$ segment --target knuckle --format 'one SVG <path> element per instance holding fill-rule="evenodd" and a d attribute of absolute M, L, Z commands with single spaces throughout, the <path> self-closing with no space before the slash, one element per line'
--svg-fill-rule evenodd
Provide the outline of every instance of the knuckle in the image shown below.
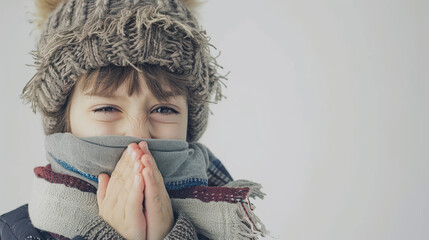
<path fill-rule="evenodd" d="M 148 147 L 148 145 L 146 141 L 141 141 L 139 144 L 139 146 L 143 149 L 147 149 Z"/>

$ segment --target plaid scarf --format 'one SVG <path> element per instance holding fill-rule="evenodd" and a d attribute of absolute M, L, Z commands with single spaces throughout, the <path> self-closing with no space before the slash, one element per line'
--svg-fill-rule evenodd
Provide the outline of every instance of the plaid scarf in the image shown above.
<path fill-rule="evenodd" d="M 169 193 L 174 212 L 184 212 L 194 225 L 197 232 L 211 239 L 243 239 L 256 238 L 267 233 L 264 226 L 253 212 L 254 206 L 249 202 L 249 197 L 258 197 L 263 198 L 264 194 L 260 191 L 261 185 L 244 180 L 234 181 L 224 166 L 204 145 L 174 140 L 146 140 L 164 178 L 166 188 Z M 46 138 L 45 144 L 47 151 L 48 166 L 35 168 L 36 175 L 31 199 L 29 205 L 29 214 L 34 226 L 42 230 L 54 233 L 69 238 L 79 235 L 84 235 L 94 221 L 99 221 L 96 197 L 97 177 L 101 172 L 111 173 L 125 148 L 129 143 L 144 140 L 135 138 L 115 136 L 109 136 L 85 138 L 79 138 L 67 133 L 50 135 Z M 97 164 L 98 159 L 103 159 L 103 164 Z M 192 171 L 181 171 L 181 169 L 192 169 Z M 177 160 L 172 163 L 172 158 Z"/>

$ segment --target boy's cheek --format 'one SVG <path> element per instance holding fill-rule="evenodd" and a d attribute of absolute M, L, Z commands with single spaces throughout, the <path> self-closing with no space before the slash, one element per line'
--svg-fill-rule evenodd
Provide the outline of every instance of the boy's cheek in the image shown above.
<path fill-rule="evenodd" d="M 186 124 L 182 122 L 177 122 L 179 123 L 169 124 L 165 124 L 161 123 L 153 124 L 151 128 L 151 134 L 154 139 L 168 139 L 181 140 L 186 141 L 187 131 L 187 122 Z"/>
<path fill-rule="evenodd" d="M 115 121 L 107 122 L 103 121 L 99 121 L 88 116 L 83 115 L 79 116 L 75 115 L 71 120 L 71 133 L 78 137 L 102 136 L 109 135 L 130 135 L 134 136 L 135 134 L 127 133 L 131 131 L 131 123 L 125 119 Z M 187 133 L 187 116 L 182 119 L 178 119 L 178 121 L 174 123 L 165 123 L 153 121 L 146 122 L 147 126 L 144 127 L 151 138 L 158 139 L 170 139 L 181 140 L 186 141 Z"/>
<path fill-rule="evenodd" d="M 72 125 L 71 132 L 74 135 L 80 137 L 100 136 L 111 135 L 120 135 L 117 131 L 117 126 L 116 128 L 115 124 L 104 122 L 95 121 L 90 119 L 86 119 L 79 122 L 76 125 Z"/>

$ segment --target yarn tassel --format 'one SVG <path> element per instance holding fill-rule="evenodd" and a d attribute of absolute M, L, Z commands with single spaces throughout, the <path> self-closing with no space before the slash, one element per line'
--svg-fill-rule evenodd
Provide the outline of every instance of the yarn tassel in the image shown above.
<path fill-rule="evenodd" d="M 264 197 L 266 194 L 261 191 L 262 187 L 262 185 L 258 183 L 257 183 L 247 180 L 239 179 L 241 180 L 236 180 L 228 183 L 224 185 L 224 187 L 241 188 L 246 187 L 250 189 L 249 196 L 254 199 L 257 197 L 261 199 L 264 199 Z"/>
<path fill-rule="evenodd" d="M 237 239 L 256 239 L 260 236 L 264 237 L 270 233 L 267 231 L 265 226 L 259 218 L 254 214 L 252 210 L 251 204 L 249 201 L 248 204 L 244 203 L 238 203 L 236 204 L 240 205 L 237 210 L 237 214 L 241 222 L 238 224 L 239 232 L 238 230 L 239 238 Z"/>
<path fill-rule="evenodd" d="M 254 214 L 253 210 L 255 209 L 254 205 L 250 203 L 249 199 L 247 199 L 247 202 L 245 201 L 238 203 L 237 215 L 240 220 L 240 224 L 238 224 L 239 230 L 238 234 L 240 235 L 240 239 L 258 239 L 259 236 L 265 236 L 269 234 L 265 226 L 259 218 Z M 249 188 L 248 196 L 254 199 L 258 198 L 263 199 L 266 194 L 261 191 L 262 185 L 248 180 L 239 179 L 228 183 L 223 187 L 241 188 L 245 187 Z"/>

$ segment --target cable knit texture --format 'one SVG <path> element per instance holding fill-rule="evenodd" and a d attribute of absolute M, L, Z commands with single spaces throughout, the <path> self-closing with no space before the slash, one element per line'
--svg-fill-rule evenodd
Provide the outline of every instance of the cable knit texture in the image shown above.
<path fill-rule="evenodd" d="M 186 84 L 191 96 L 196 96 L 197 101 L 190 99 L 189 104 L 188 134 L 187 140 L 191 142 L 198 140 L 206 128 L 209 109 L 208 102 L 222 99 L 221 88 L 221 80 L 226 78 L 217 73 L 218 65 L 215 58 L 211 56 L 209 38 L 199 25 L 190 10 L 179 0 L 127 0 L 123 1 L 103 0 L 68 0 L 60 2 L 48 16 L 44 23 L 41 36 L 36 49 L 32 54 L 35 60 L 36 73 L 23 89 L 22 98 L 27 102 L 31 103 L 34 111 L 41 111 L 43 118 L 46 133 L 53 130 L 59 119 L 51 116 L 63 108 L 70 93 L 78 78 L 89 70 L 110 65 L 125 66 L 131 66 L 140 71 L 137 66 L 143 64 L 157 65 L 170 72 L 175 74 L 192 76 L 190 82 Z"/>
<path fill-rule="evenodd" d="M 173 228 L 169 233 L 164 239 L 165 240 L 179 240 L 183 239 L 196 240 L 198 239 L 196 231 L 194 227 L 188 218 L 184 213 L 179 213 L 178 217 L 176 219 L 176 223 Z"/>
<path fill-rule="evenodd" d="M 45 195 L 44 201 L 50 202 L 44 205 L 51 209 L 66 202 L 66 204 L 60 207 L 62 217 L 58 218 L 54 218 L 54 222 L 50 219 L 44 219 L 42 224 L 46 229 L 54 232 L 59 231 L 63 232 L 67 227 L 74 226 L 81 234 L 84 239 L 98 240 L 105 239 L 124 239 L 119 233 L 100 217 L 96 213 L 89 221 L 87 220 L 81 227 L 77 226 L 82 218 L 75 215 L 85 215 L 89 212 L 86 208 L 84 212 L 81 211 L 82 207 L 77 206 L 70 209 L 76 217 L 73 217 L 73 222 L 63 216 L 69 216 L 71 213 L 64 212 L 69 208 L 65 205 L 73 204 L 80 198 L 75 196 L 78 189 L 78 195 L 88 195 L 95 194 L 96 190 L 92 185 L 88 185 L 93 188 L 84 187 L 86 182 L 78 178 L 58 173 L 52 172 L 50 165 L 44 167 L 37 167 L 33 170 L 38 178 L 34 179 L 42 184 L 37 184 L 35 191 L 41 191 L 40 187 L 44 185 L 46 186 L 42 192 L 44 192 L 49 189 L 54 190 L 50 193 Z M 198 237 L 195 228 L 185 213 L 179 212 L 175 214 L 175 223 L 173 227 L 165 238 L 166 240 L 175 239 L 199 239 L 204 237 Z M 37 221 L 44 213 L 33 213 L 33 221 L 37 226 Z M 54 227 L 63 221 L 67 226 L 60 229 Z M 45 208 L 40 205 L 31 211 L 38 211 Z M 61 199 L 64 201 L 58 202 L 56 199 Z M 67 194 L 74 190 L 74 194 Z M 35 204 L 34 197 L 31 203 Z M 74 198 L 68 202 L 69 197 Z M 71 186 L 69 183 L 70 181 L 74 183 Z M 70 238 L 61 237 L 65 240 Z M 55 198 L 51 197 L 55 194 Z M 60 236 L 55 234 L 57 238 Z M 75 234 L 70 234 L 70 237 Z"/>
<path fill-rule="evenodd" d="M 118 233 L 106 222 L 101 218 L 99 217 L 91 222 L 83 231 L 85 234 L 82 236 L 86 239 L 97 240 L 109 239 L 114 240 L 123 240 L 124 238 Z M 194 227 L 190 221 L 185 214 L 179 213 L 176 219 L 176 223 L 164 239 L 165 240 L 181 240 L 185 239 L 190 240 L 198 240 L 197 234 Z"/>
<path fill-rule="evenodd" d="M 122 240 L 126 239 L 122 237 L 119 233 L 100 217 L 98 217 L 91 222 L 87 226 L 82 232 L 86 233 L 82 236 L 86 239 L 97 240 L 109 239 L 114 240 Z"/>

